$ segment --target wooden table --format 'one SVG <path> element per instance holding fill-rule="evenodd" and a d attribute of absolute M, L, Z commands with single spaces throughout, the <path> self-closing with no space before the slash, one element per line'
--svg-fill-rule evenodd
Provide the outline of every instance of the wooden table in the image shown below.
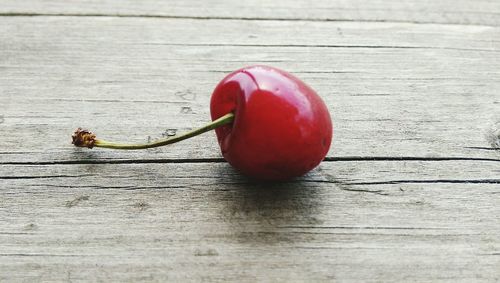
<path fill-rule="evenodd" d="M 494 282 L 500 280 L 500 57 L 500 2 L 495 0 L 421 1 L 417 0 L 335 1 L 282 0 L 274 1 L 173 0 L 119 1 L 0 0 L 0 281 L 103 281 L 162 281 L 374 282 L 433 281 Z M 209 121 L 209 98 L 216 83 L 231 71 L 250 64 L 270 64 L 294 73 L 318 91 L 326 101 L 335 123 L 334 141 L 327 159 L 308 175 L 290 182 L 271 184 L 253 182 L 236 173 L 222 158 L 213 132 L 166 148 L 132 152 L 78 149 L 70 145 L 70 133 L 78 126 L 91 128 L 103 138 L 139 142 L 186 131 Z"/>

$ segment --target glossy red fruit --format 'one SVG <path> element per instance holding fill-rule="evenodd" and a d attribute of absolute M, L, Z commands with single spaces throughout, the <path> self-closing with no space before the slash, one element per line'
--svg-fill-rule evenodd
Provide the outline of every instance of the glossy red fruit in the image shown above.
<path fill-rule="evenodd" d="M 211 118 L 214 120 L 230 112 L 234 112 L 235 118 L 234 123 L 215 129 L 216 133 L 223 156 L 232 166 L 247 176 L 263 180 L 284 180 L 303 175 L 317 166 L 325 157 L 330 147 L 332 136 L 332 124 L 330 115 L 326 106 L 322 100 L 313 89 L 294 76 L 284 71 L 269 66 L 251 66 L 236 71 L 225 77 L 216 87 L 211 98 Z"/>

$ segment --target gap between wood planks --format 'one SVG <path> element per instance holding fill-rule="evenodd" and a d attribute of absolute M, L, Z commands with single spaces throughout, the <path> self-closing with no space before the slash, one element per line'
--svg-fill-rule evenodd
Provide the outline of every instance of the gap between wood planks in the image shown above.
<path fill-rule="evenodd" d="M 368 19 L 360 20 L 356 19 L 316 18 L 289 18 L 279 17 L 275 18 L 265 17 L 241 17 L 219 16 L 191 16 L 159 15 L 137 14 L 116 14 L 94 13 L 41 13 L 19 12 L 1 12 L 0 17 L 104 17 L 127 18 L 147 18 L 170 19 L 202 20 L 217 20 L 240 21 L 281 21 L 304 22 L 348 22 L 371 23 L 399 23 L 418 24 L 441 25 L 475 26 L 497 27 L 493 25 L 462 23 L 438 23 L 430 21 L 416 21 L 388 20 L 381 19 L 373 20 Z"/>
<path fill-rule="evenodd" d="M 97 159 L 77 160 L 46 161 L 40 162 L 1 162 L 0 165 L 16 165 L 39 166 L 62 165 L 101 164 L 175 164 L 183 163 L 184 164 L 207 163 L 223 163 L 226 161 L 222 158 L 211 158 L 203 159 L 135 159 L 101 160 Z M 380 185 L 409 184 L 500 184 L 500 179 L 492 178 L 462 179 L 436 178 L 430 179 L 399 179 L 370 182 L 346 182 L 335 180 L 319 180 L 309 179 L 301 180 L 302 182 L 317 183 L 329 183 L 343 185 L 361 186 Z M 376 157 L 326 157 L 323 162 L 369 162 L 373 161 L 404 162 L 412 161 L 421 162 L 464 161 L 500 162 L 500 159 L 486 158 L 446 157 L 385 157 L 380 156 Z M 64 178 L 79 178 L 92 176 L 92 174 L 82 174 L 78 175 L 53 175 L 31 176 L 0 176 L 0 179 L 41 179 Z M 357 189 L 344 189 L 351 191 L 375 193 L 376 194 L 387 195 L 381 191 Z M 143 188 L 133 188 L 137 190 Z"/>
<path fill-rule="evenodd" d="M 408 184 L 500 184 L 500 179 L 434 179 L 408 180 L 403 179 L 399 180 L 394 180 L 374 182 L 346 182 L 336 181 L 314 180 L 301 180 L 301 182 L 310 183 L 325 183 L 342 185 L 353 186 L 387 185 Z M 35 179 L 44 179 L 67 178 L 75 178 L 90 177 L 94 175 L 90 174 L 84 174 L 82 175 L 57 175 L 35 176 L 0 176 L 0 180 L 12 180 Z M 341 190 L 356 192 L 364 192 L 382 195 L 390 195 L 379 190 L 355 189 L 341 188 Z M 154 187 L 143 187 L 123 188 L 126 190 L 141 190 L 145 189 L 174 188 L 179 188 L 178 186 L 174 187 L 168 187 L 156 186 Z M 98 186 L 89 186 L 89 188 L 98 188 Z M 229 183 L 232 184 L 247 184 L 245 183 Z M 70 186 L 74 188 L 79 186 Z M 282 183 L 286 184 L 287 182 Z"/>
<path fill-rule="evenodd" d="M 85 164 L 139 164 L 182 163 L 224 163 L 226 162 L 224 158 L 187 158 L 183 159 L 111 159 L 113 160 L 99 159 L 73 160 L 45 161 L 38 161 L 0 162 L 0 165 L 62 165 Z M 399 157 L 381 156 L 359 157 L 354 156 L 352 157 L 346 156 L 348 157 L 326 157 L 322 162 L 341 162 L 364 161 L 403 161 L 401 162 L 410 161 L 433 161 L 437 162 L 440 161 L 479 161 L 500 162 L 500 159 L 490 158 L 457 157 L 425 157 L 403 156 Z M 15 154 L 13 153 L 5 152 L 0 154 Z M 499 150 L 500 149 L 491 148 L 491 150 Z"/>

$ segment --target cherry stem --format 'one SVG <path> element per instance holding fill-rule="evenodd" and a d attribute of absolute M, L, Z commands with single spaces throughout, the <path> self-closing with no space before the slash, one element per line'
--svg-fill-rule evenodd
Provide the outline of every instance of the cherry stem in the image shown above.
<path fill-rule="evenodd" d="M 87 147 L 89 148 L 96 147 L 129 150 L 144 149 L 163 146 L 181 141 L 201 134 L 212 130 L 224 125 L 232 123 L 235 117 L 234 113 L 229 113 L 221 117 L 202 127 L 177 136 L 171 137 L 148 143 L 128 144 L 119 143 L 96 139 L 96 136 L 92 132 L 78 128 L 72 136 L 74 145 L 78 147 Z"/>

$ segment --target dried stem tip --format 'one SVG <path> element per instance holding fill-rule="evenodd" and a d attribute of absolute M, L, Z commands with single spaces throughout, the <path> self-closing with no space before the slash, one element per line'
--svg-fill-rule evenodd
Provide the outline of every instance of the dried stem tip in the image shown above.
<path fill-rule="evenodd" d="M 78 147 L 82 147 L 93 148 L 93 147 L 95 143 L 96 135 L 89 131 L 79 128 L 76 130 L 72 136 L 72 144 L 73 144 Z"/>

